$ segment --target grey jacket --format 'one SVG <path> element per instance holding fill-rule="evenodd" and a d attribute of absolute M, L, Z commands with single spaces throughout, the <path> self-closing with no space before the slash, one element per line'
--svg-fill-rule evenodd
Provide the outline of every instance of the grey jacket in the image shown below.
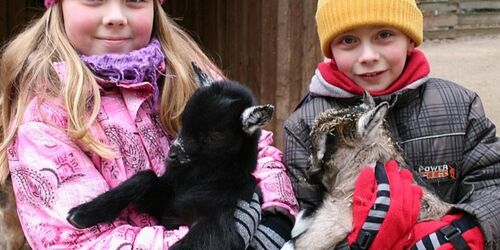
<path fill-rule="evenodd" d="M 449 81 L 432 78 L 426 78 L 412 89 L 405 89 L 387 96 L 375 97 L 376 102 L 389 101 L 393 105 L 387 116 L 387 124 L 395 140 L 400 147 L 408 164 L 431 184 L 445 201 L 455 204 L 456 208 L 463 210 L 475 216 L 485 236 L 487 249 L 500 249 L 500 142 L 496 134 L 495 125 L 485 116 L 482 104 L 477 94 Z M 310 129 L 316 115 L 327 109 L 340 108 L 360 103 L 360 96 L 345 97 L 325 96 L 311 94 L 284 124 L 285 160 L 295 193 L 302 208 L 316 206 L 322 197 L 321 187 L 307 183 L 305 173 L 307 160 L 311 152 Z"/>

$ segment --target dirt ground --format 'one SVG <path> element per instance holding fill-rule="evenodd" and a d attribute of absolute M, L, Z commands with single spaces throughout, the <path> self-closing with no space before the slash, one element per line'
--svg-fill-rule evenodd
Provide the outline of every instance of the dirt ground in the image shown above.
<path fill-rule="evenodd" d="M 426 54 L 431 66 L 431 76 L 447 79 L 455 82 L 478 93 L 483 103 L 486 114 L 497 126 L 497 135 L 500 135 L 499 129 L 500 125 L 500 36 L 488 36 L 486 37 L 476 37 L 460 38 L 453 40 L 429 40 L 424 42 L 420 47 Z"/>

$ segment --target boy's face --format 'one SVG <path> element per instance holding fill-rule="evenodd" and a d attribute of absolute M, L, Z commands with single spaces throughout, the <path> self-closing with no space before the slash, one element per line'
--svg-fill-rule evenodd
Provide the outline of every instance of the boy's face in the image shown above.
<path fill-rule="evenodd" d="M 62 0 L 62 6 L 65 30 L 70 41 L 75 48 L 83 55 L 116 54 L 126 53 L 147 46 L 150 40 L 153 26 L 154 6 L 154 0 L 138 1 L 109 0 L 103 1 L 78 0 Z"/>
<path fill-rule="evenodd" d="M 387 89 L 402 73 L 409 53 L 414 49 L 415 45 L 409 37 L 395 28 L 384 26 L 365 26 L 342 33 L 334 38 L 330 44 L 333 56 L 339 70 L 345 74 L 359 86 L 369 91 L 379 91 Z"/>

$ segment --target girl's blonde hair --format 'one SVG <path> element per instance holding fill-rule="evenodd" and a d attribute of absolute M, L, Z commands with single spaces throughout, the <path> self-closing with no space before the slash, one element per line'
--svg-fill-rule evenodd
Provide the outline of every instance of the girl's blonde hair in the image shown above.
<path fill-rule="evenodd" d="M 103 157 L 112 157 L 115 153 L 91 134 L 89 129 L 96 119 L 101 103 L 101 99 L 97 83 L 93 74 L 80 59 L 78 52 L 74 49 L 67 37 L 64 28 L 61 2 L 55 6 L 48 9 L 41 18 L 32 22 L 27 28 L 4 47 L 0 62 L 0 184 L 4 183 L 9 174 L 7 154 L 7 149 L 14 139 L 18 128 L 21 123 L 24 111 L 34 96 L 40 99 L 40 103 L 49 98 L 61 97 L 67 112 L 68 120 L 67 134 L 79 144 Z M 167 70 L 166 75 L 158 86 L 163 86 L 160 102 L 160 122 L 166 132 L 172 136 L 176 136 L 180 126 L 180 115 L 188 99 L 197 87 L 192 62 L 197 63 L 204 71 L 222 76 L 221 71 L 203 52 L 188 34 L 175 24 L 162 9 L 158 1 L 154 1 L 154 24 L 152 36 L 159 40 L 166 57 Z M 61 81 L 53 66 L 53 62 L 65 62 L 67 66 L 65 82 Z"/>

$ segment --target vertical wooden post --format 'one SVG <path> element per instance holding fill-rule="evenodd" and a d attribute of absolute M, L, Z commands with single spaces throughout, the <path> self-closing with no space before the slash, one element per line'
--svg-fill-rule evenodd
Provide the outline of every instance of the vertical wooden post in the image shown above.
<path fill-rule="evenodd" d="M 280 5 L 277 13 L 278 17 L 278 28 L 276 33 L 277 45 L 277 57 L 276 61 L 277 67 L 275 96 L 276 98 L 276 126 L 274 127 L 276 144 L 282 149 L 283 123 L 293 111 L 303 96 L 307 91 L 311 77 L 317 64 L 321 59 L 321 53 L 319 47 L 319 42 L 316 31 L 314 17 L 317 1 L 285 0 L 279 0 Z"/>

